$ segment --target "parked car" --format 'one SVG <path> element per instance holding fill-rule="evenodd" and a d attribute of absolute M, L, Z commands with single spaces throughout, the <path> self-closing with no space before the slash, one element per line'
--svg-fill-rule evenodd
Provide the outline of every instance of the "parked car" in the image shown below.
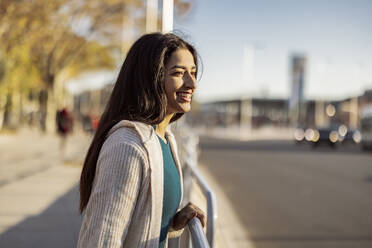
<path fill-rule="evenodd" d="M 297 145 L 298 144 L 303 143 L 305 140 L 306 142 L 305 137 L 305 130 L 301 127 L 297 127 L 294 131 L 294 139 Z"/>
<path fill-rule="evenodd" d="M 360 122 L 361 132 L 361 145 L 363 150 L 372 150 L 372 104 L 365 106 L 361 112 L 361 118 Z"/>
<path fill-rule="evenodd" d="M 346 134 L 342 135 L 340 133 L 339 141 L 343 144 L 359 144 L 361 141 L 362 137 L 360 131 L 356 129 L 351 129 L 346 131 Z"/>
<path fill-rule="evenodd" d="M 326 128 L 322 128 L 314 129 L 313 132 L 312 140 L 311 140 L 313 147 L 316 147 L 320 145 L 321 144 L 325 144 L 330 146 L 333 148 L 337 147 L 336 146 L 336 144 L 339 140 L 339 134 L 337 128 L 333 127 L 324 127 Z"/>

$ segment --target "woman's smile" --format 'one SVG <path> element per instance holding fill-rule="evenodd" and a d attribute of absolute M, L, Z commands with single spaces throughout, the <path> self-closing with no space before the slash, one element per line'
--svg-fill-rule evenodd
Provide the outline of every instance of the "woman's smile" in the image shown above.
<path fill-rule="evenodd" d="M 183 92 L 181 91 L 176 93 L 179 99 L 184 101 L 185 102 L 191 102 L 192 98 L 192 93 L 188 92 Z"/>

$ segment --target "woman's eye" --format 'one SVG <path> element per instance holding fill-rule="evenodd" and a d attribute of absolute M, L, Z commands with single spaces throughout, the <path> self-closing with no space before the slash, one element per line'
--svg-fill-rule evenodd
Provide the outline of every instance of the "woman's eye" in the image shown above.
<path fill-rule="evenodd" d="M 183 72 L 179 71 L 177 71 L 173 73 L 173 75 L 178 76 L 182 76 L 183 74 Z"/>

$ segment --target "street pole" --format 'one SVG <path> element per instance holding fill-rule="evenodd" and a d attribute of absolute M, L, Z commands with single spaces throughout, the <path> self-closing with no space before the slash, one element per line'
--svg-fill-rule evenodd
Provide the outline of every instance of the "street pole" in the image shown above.
<path fill-rule="evenodd" d="M 254 100 L 250 97 L 248 98 L 241 98 L 240 118 L 240 129 L 245 133 L 250 133 L 252 128 L 252 102 Z"/>
<path fill-rule="evenodd" d="M 320 100 L 316 100 L 315 103 L 315 127 L 321 127 L 326 126 L 325 113 L 324 114 L 325 110 L 324 101 Z"/>
<path fill-rule="evenodd" d="M 172 0 L 163 0 L 162 13 L 162 32 L 165 33 L 169 32 L 173 30 L 173 24 L 174 6 L 174 1 Z"/>
<path fill-rule="evenodd" d="M 358 115 L 359 111 L 358 100 L 358 96 L 357 96 L 350 99 L 349 120 L 349 124 L 350 128 L 355 129 L 358 127 Z"/>
<path fill-rule="evenodd" d="M 245 44 L 243 54 L 243 82 L 246 84 L 254 84 L 255 80 L 255 74 L 254 76 L 255 68 L 254 70 L 255 60 L 255 53 L 258 46 Z M 248 94 L 250 97 L 241 97 L 240 120 L 240 125 L 241 130 L 243 129 L 249 133 L 251 132 L 252 126 L 252 94 Z M 244 85 L 243 89 L 246 89 L 246 86 Z"/>

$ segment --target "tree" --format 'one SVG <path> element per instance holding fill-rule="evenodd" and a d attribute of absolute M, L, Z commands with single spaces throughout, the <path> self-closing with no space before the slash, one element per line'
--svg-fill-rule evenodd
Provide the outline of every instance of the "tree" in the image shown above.
<path fill-rule="evenodd" d="M 74 71 L 70 67 L 77 67 L 83 72 L 88 69 L 101 68 L 111 68 L 115 66 L 115 58 L 112 53 L 120 47 L 120 37 L 125 8 L 130 4 L 138 4 L 137 1 L 121 0 L 61 0 L 49 1 L 45 0 L 31 1 L 3 1 L 0 6 L 0 11 L 3 15 L 0 19 L 0 26 L 1 48 L 7 60 L 12 61 L 18 60 L 12 54 L 21 47 L 28 47 L 28 51 L 22 50 L 34 68 L 38 71 L 40 78 L 40 87 L 44 96 L 41 100 L 41 110 L 44 114 L 48 129 L 53 130 L 55 112 L 53 94 L 54 86 L 58 76 L 66 70 Z M 7 67 L 7 74 L 12 75 L 10 67 Z"/>
<path fill-rule="evenodd" d="M 5 72 L 0 82 L 0 90 L 3 84 L 4 93 L 0 93 L 0 97 L 28 89 L 40 88 L 40 111 L 44 117 L 42 122 L 47 130 L 54 130 L 55 110 L 54 92 L 56 83 L 62 75 L 74 76 L 85 71 L 100 68 L 113 68 L 124 55 L 120 52 L 128 41 L 123 34 L 123 27 L 127 20 L 132 20 L 131 28 L 140 35 L 144 30 L 144 7 L 145 1 L 131 0 L 2 0 L 0 4 L 0 52 L 5 60 Z M 175 2 L 179 14 L 186 13 L 190 8 L 190 1 L 179 0 Z M 5 113 L 1 108 L 1 98 L 0 101 L 0 112 Z"/>

